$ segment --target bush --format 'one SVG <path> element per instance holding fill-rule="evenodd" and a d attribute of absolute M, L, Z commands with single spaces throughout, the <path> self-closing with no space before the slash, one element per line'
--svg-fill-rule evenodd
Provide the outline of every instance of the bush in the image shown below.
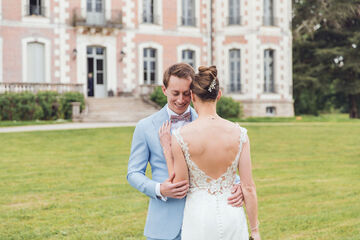
<path fill-rule="evenodd" d="M 69 119 L 71 118 L 72 110 L 71 102 L 77 101 L 81 103 L 81 109 L 84 109 L 85 103 L 84 96 L 80 93 L 75 92 L 71 92 L 61 95 L 55 92 L 39 92 L 38 94 L 34 94 L 29 92 L 25 92 L 23 93 L 10 93 L 0 94 L 0 120 L 7 120 L 11 121 L 16 120 L 54 120 L 58 119 L 62 117 Z"/>
<path fill-rule="evenodd" d="M 222 117 L 225 118 L 237 118 L 242 116 L 242 109 L 240 103 L 234 100 L 230 97 L 221 97 L 219 101 L 217 103 L 217 114 Z"/>
<path fill-rule="evenodd" d="M 41 107 L 43 111 L 43 116 L 40 120 L 55 120 L 61 117 L 61 114 L 59 110 L 60 105 L 59 102 L 59 94 L 56 92 L 47 91 L 45 92 L 39 92 L 37 95 L 37 101 L 38 103 Z"/>
<path fill-rule="evenodd" d="M 153 92 L 150 96 L 150 99 L 157 104 L 162 107 L 166 105 L 167 103 L 167 99 L 165 95 L 164 95 L 160 86 L 158 87 L 156 87 Z"/>
<path fill-rule="evenodd" d="M 37 105 L 36 100 L 36 95 L 28 92 L 22 93 L 6 93 L 0 95 L 0 110 L 1 120 L 28 120 L 39 119 L 43 116 L 43 112 L 41 107 Z"/>
<path fill-rule="evenodd" d="M 71 119 L 72 115 L 72 107 L 71 103 L 74 102 L 79 102 L 81 103 L 80 107 L 80 111 L 82 111 L 83 110 L 85 106 L 85 102 L 84 95 L 80 93 L 76 92 L 68 92 L 61 96 L 60 103 L 60 107 L 62 115 L 64 119 Z"/>

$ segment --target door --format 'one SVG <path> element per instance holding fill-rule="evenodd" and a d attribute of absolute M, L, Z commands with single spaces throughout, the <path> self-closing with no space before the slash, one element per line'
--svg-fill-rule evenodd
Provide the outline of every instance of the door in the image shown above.
<path fill-rule="evenodd" d="M 45 48 L 44 44 L 36 42 L 32 42 L 27 44 L 27 74 L 28 82 L 35 83 L 41 83 L 45 82 Z"/>
<path fill-rule="evenodd" d="M 87 19 L 87 24 L 92 25 L 102 25 L 105 23 L 104 4 L 104 0 L 87 0 L 87 14 L 86 21 Z"/>
<path fill-rule="evenodd" d="M 106 85 L 105 64 L 105 48 L 96 46 L 87 47 L 87 63 L 88 67 L 87 76 L 87 89 L 89 97 L 102 98 L 107 97 Z"/>

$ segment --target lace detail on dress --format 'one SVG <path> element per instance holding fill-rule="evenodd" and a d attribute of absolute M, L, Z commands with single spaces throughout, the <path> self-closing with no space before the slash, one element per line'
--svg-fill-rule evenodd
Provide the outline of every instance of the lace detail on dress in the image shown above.
<path fill-rule="evenodd" d="M 173 131 L 173 133 L 183 152 L 188 167 L 190 180 L 189 193 L 193 192 L 197 190 L 206 190 L 213 195 L 218 194 L 222 194 L 226 190 L 232 187 L 236 177 L 237 168 L 241 153 L 243 144 L 247 141 L 247 130 L 237 125 L 241 129 L 240 138 L 239 149 L 234 161 L 232 163 L 228 168 L 226 172 L 216 179 L 214 179 L 207 175 L 197 166 L 195 162 L 192 161 L 190 157 L 188 145 L 183 139 L 180 133 L 180 128 Z"/>

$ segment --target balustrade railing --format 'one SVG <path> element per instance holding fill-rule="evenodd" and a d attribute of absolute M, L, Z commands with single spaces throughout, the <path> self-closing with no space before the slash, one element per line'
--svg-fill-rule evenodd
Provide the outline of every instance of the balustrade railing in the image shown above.
<path fill-rule="evenodd" d="M 0 93 L 11 92 L 13 93 L 28 92 L 36 93 L 40 91 L 55 91 L 59 93 L 72 92 L 83 92 L 83 84 L 61 83 L 25 83 L 13 82 L 11 83 L 0 83 Z"/>

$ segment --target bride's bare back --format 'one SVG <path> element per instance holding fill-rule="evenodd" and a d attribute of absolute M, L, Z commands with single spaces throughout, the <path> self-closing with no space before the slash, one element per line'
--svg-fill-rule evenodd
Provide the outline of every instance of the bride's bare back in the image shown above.
<path fill-rule="evenodd" d="M 239 150 L 240 138 L 240 128 L 235 124 L 227 120 L 218 117 L 214 119 L 199 119 L 187 125 L 181 129 L 181 134 L 188 145 L 191 159 L 204 173 L 213 179 L 216 179 L 226 172 L 228 168 L 234 161 Z"/>

